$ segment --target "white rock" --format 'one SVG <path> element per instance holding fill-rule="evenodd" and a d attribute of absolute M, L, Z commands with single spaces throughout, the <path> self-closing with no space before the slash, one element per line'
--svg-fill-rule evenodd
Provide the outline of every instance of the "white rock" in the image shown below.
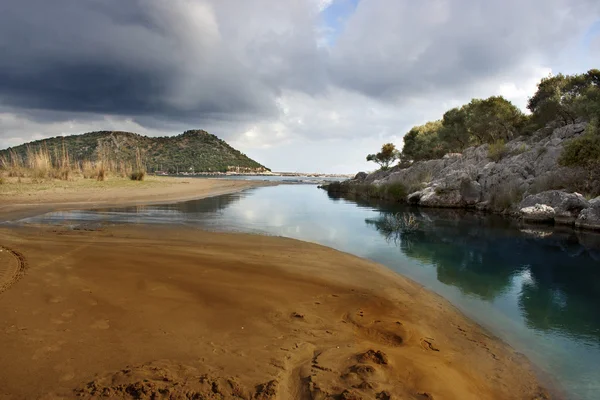
<path fill-rule="evenodd" d="M 554 208 L 544 204 L 536 204 L 536 205 L 528 207 L 521 208 L 520 212 L 522 216 L 525 221 L 538 222 L 549 222 L 553 221 L 555 214 Z"/>

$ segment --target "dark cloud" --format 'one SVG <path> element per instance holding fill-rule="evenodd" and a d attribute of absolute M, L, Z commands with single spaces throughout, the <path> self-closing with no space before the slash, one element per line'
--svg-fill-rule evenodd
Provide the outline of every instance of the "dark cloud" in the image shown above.
<path fill-rule="evenodd" d="M 167 118 L 218 118 L 230 114 L 274 115 L 276 111 L 273 87 L 261 81 L 260 77 L 227 50 L 225 38 L 221 38 L 210 6 L 199 7 L 188 1 L 174 1 L 168 9 L 156 1 L 69 1 L 9 0 L 2 8 L 0 15 L 0 48 L 3 55 L 0 59 L 0 102 L 13 108 L 140 116 L 147 115 L 161 115 Z"/>
<path fill-rule="evenodd" d="M 583 35 L 600 17 L 600 3 L 596 0 L 426 0 L 360 0 L 353 13 L 335 15 L 334 7 L 322 16 L 318 8 L 331 0 L 0 0 L 0 147 L 45 136 L 103 129 L 129 129 L 153 135 L 178 132 L 189 128 L 204 128 L 252 149 L 304 139 L 305 143 L 369 137 L 376 141 L 397 140 L 412 126 L 440 116 L 444 110 L 475 97 L 503 93 L 521 103 L 535 89 L 535 81 L 557 66 L 579 72 L 584 64 L 564 51 L 582 46 Z M 591 54 L 600 47 L 597 37 L 585 47 Z"/>

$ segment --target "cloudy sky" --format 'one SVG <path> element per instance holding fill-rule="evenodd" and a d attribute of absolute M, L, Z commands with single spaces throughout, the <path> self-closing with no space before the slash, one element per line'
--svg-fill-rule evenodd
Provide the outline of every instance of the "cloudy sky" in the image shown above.
<path fill-rule="evenodd" d="M 178 134 L 187 129 L 206 129 L 257 160 L 277 171 L 314 171 L 350 173 L 374 168 L 364 161 L 365 155 L 389 141 L 401 146 L 403 134 L 414 125 L 439 118 L 446 109 L 468 102 L 471 98 L 502 94 L 522 108 L 540 78 L 556 72 L 575 73 L 600 67 L 600 1 L 594 0 L 116 0 L 1 0 L 0 11 L 0 149 L 39 138 L 101 130 L 126 130 L 154 136 Z"/>

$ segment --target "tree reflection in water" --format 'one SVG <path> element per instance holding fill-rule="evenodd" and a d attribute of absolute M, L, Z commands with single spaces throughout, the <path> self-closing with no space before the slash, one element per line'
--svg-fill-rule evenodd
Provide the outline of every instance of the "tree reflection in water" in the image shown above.
<path fill-rule="evenodd" d="M 530 327 L 539 330 L 554 330 L 563 334 L 583 336 L 600 341 L 600 235 L 567 230 L 561 231 L 545 231 L 538 228 L 518 227 L 514 222 L 452 210 L 425 210 L 408 208 L 398 214 L 383 210 L 378 218 L 365 220 L 367 224 L 373 227 L 391 242 L 395 243 L 404 254 L 422 263 L 436 266 L 438 281 L 458 288 L 465 294 L 472 295 L 486 301 L 492 301 L 505 294 L 517 293 L 517 301 L 522 314 Z M 408 216 L 418 222 L 408 230 L 403 221 Z"/>

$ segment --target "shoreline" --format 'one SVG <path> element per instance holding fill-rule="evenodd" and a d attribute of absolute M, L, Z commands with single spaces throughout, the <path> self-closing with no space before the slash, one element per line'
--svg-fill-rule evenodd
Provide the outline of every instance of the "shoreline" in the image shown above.
<path fill-rule="evenodd" d="M 493 355 L 494 360 L 497 361 L 498 354 L 502 353 L 507 357 L 503 362 L 508 362 L 505 371 L 511 371 L 511 386 L 520 387 L 519 390 L 531 391 L 532 395 L 545 395 L 546 392 L 538 387 L 538 382 L 542 382 L 546 388 L 551 388 L 553 394 L 560 398 L 555 384 L 550 377 L 547 377 L 540 368 L 537 367 L 524 357 L 509 347 L 505 342 L 489 333 L 478 324 L 464 316 L 460 310 L 440 296 L 426 289 L 419 284 L 380 265 L 319 245 L 278 237 L 263 237 L 248 234 L 222 234 L 222 233 L 206 232 L 177 226 L 153 227 L 152 231 L 130 226 L 104 228 L 92 232 L 73 232 L 60 227 L 12 227 L 8 230 L 0 227 L 0 245 L 5 245 L 5 249 L 10 249 L 23 256 L 27 260 L 28 268 L 26 276 L 22 281 L 13 283 L 14 288 L 7 288 L 5 293 L 0 293 L 0 313 L 6 303 L 3 302 L 8 293 L 17 295 L 14 289 L 23 285 L 43 286 L 49 283 L 44 276 L 36 276 L 38 282 L 27 282 L 32 275 L 44 271 L 46 276 L 58 274 L 56 271 L 46 271 L 39 267 L 48 264 L 47 259 L 60 259 L 72 268 L 59 274 L 68 281 L 74 278 L 71 276 L 72 269 L 87 269 L 89 266 L 82 265 L 83 259 L 73 259 L 72 252 L 81 253 L 79 256 L 87 260 L 88 257 L 98 257 L 98 252 L 92 248 L 99 245 L 106 245 L 105 240 L 114 241 L 117 237 L 119 240 L 110 244 L 110 251 L 123 252 L 129 246 L 141 246 L 145 250 L 149 245 L 161 248 L 161 254 L 157 254 L 156 257 L 144 255 L 142 250 L 137 256 L 128 255 L 130 263 L 134 269 L 139 269 L 135 264 L 147 262 L 150 260 L 155 261 L 161 257 L 163 258 L 162 266 L 169 265 L 176 260 L 185 266 L 179 268 L 184 268 L 188 274 L 195 274 L 191 270 L 193 258 L 181 256 L 186 252 L 181 243 L 188 243 L 190 247 L 199 246 L 209 249 L 209 251 L 221 252 L 219 257 L 212 260 L 213 265 L 215 262 L 221 264 L 221 259 L 230 259 L 232 250 L 234 253 L 249 252 L 247 243 L 276 242 L 268 243 L 276 249 L 268 254 L 261 254 L 259 260 L 262 263 L 277 269 L 268 273 L 261 272 L 261 280 L 288 278 L 279 283 L 282 296 L 287 296 L 291 289 L 290 282 L 312 280 L 316 278 L 306 276 L 307 270 L 323 275 L 323 269 L 332 269 L 326 278 L 315 279 L 328 287 L 343 288 L 347 293 L 349 289 L 351 294 L 357 291 L 363 294 L 360 296 L 363 299 L 376 294 L 377 301 L 386 303 L 391 300 L 392 302 L 400 300 L 399 303 L 405 306 L 408 298 L 401 296 L 398 298 L 398 293 L 390 293 L 394 291 L 388 287 L 391 281 L 393 287 L 400 292 L 411 293 L 410 301 L 414 306 L 417 301 L 412 298 L 417 294 L 423 298 L 424 304 L 435 303 L 436 312 L 441 312 L 450 316 L 450 321 L 459 321 L 452 326 L 458 330 L 457 333 L 444 330 L 440 340 L 440 335 L 420 333 L 418 341 L 412 340 L 415 333 L 414 327 L 407 330 L 408 325 L 405 323 L 391 325 L 391 321 L 382 330 L 375 325 L 391 315 L 388 313 L 398 313 L 398 307 L 386 307 L 386 312 L 377 311 L 378 318 L 365 326 L 361 321 L 364 318 L 364 307 L 356 311 L 356 315 L 346 312 L 337 316 L 341 323 L 345 325 L 341 330 L 350 336 L 345 339 L 346 346 L 352 347 L 354 354 L 349 354 L 349 358 L 363 357 L 361 351 L 373 350 L 375 352 L 382 351 L 386 358 L 391 358 L 398 348 L 405 347 L 406 343 L 410 342 L 413 350 L 440 353 L 442 349 L 438 347 L 442 342 L 445 346 L 457 340 L 456 333 L 468 337 L 461 326 L 469 326 L 469 331 L 473 336 L 467 339 L 470 343 L 461 344 L 463 351 L 459 351 L 459 357 L 469 357 L 472 352 L 478 349 L 486 354 L 479 354 L 478 357 Z M 252 187 L 269 186 L 273 184 L 259 181 L 192 180 L 206 182 L 198 185 L 203 187 L 200 194 L 195 187 L 191 191 L 188 183 L 176 187 L 177 183 L 184 183 L 185 180 L 180 178 L 174 182 L 170 177 L 161 187 L 179 188 L 177 190 L 170 190 L 168 193 L 155 190 L 130 192 L 118 201 L 108 199 L 106 196 L 93 202 L 69 202 L 67 201 L 57 203 L 48 201 L 54 199 L 51 195 L 34 204 L 14 203 L 13 210 L 9 214 L 13 219 L 23 215 L 36 215 L 45 212 L 84 208 L 134 205 L 135 204 L 152 204 L 152 203 L 174 202 L 203 198 L 244 190 Z M 141 377 L 147 378 L 148 369 L 164 368 L 167 374 L 172 374 L 182 369 L 199 368 L 202 370 L 203 367 L 197 365 L 193 367 L 182 359 L 151 358 L 149 361 L 144 354 L 138 354 L 138 358 L 134 357 L 122 362 L 128 365 L 138 365 L 133 368 L 135 376 L 119 377 L 139 385 Z M 381 371 L 372 372 L 369 365 L 373 364 L 373 360 L 362 362 L 360 359 L 358 364 L 346 366 L 333 362 L 332 366 L 322 367 L 339 373 L 341 377 L 353 373 L 357 375 L 353 380 L 362 380 L 362 383 L 346 384 L 347 390 L 356 391 L 353 386 L 362 385 L 366 387 L 359 390 L 375 390 L 376 386 L 383 392 L 387 391 L 380 389 L 392 378 L 389 376 L 382 380 Z M 62 282 L 53 281 L 50 288 L 44 288 L 45 302 L 26 303 L 33 292 L 21 289 L 20 295 L 26 295 L 12 305 L 21 307 L 24 303 L 39 309 L 55 308 L 53 299 L 65 299 L 73 294 L 72 290 L 57 296 L 48 292 L 52 292 L 52 287 L 62 286 Z M 298 328 L 293 323 L 299 320 L 304 323 L 332 319 L 331 315 L 324 316 L 316 312 L 314 320 L 305 317 L 305 311 L 291 311 L 285 319 L 285 325 L 279 328 L 285 332 L 284 336 L 294 335 Z M 86 377 L 87 381 L 102 373 L 104 377 L 96 378 L 95 385 L 102 386 L 114 380 L 119 369 L 126 366 L 109 364 L 113 366 L 110 368 L 107 366 L 93 372 L 91 369 Z M 462 398 L 503 398 L 506 394 L 483 393 L 479 383 L 476 388 L 462 388 L 461 391 L 453 394 Z M 296 264 L 301 264 L 304 268 L 302 271 L 292 270 L 283 271 L 277 261 L 281 261 L 284 255 L 295 260 Z M 326 253 L 326 257 L 329 262 L 338 265 L 333 269 L 329 265 L 322 265 L 323 262 L 297 250 L 306 248 L 308 252 Z M 57 323 L 62 321 L 65 314 L 71 314 L 72 307 L 41 327 L 44 332 L 55 327 L 54 324 L 62 327 L 64 323 Z M 307 345 L 316 353 L 321 345 L 314 345 L 314 327 L 304 332 Z M 56 390 L 48 386 L 36 395 L 46 394 L 57 390 L 66 396 L 67 391 L 75 388 L 74 386 L 61 386 Z M 63 250 L 64 254 L 55 254 L 55 247 L 70 247 L 63 242 L 73 240 L 78 242 L 73 251 Z M 17 326 L 17 333 L 21 332 L 24 326 L 18 327 L 18 324 L 0 326 L 0 334 L 13 332 Z M 67 375 L 60 377 L 54 376 L 56 383 L 62 381 L 71 383 L 76 381 L 71 375 L 76 372 L 69 372 Z M 116 294 L 118 296 L 130 295 L 140 282 L 134 285 L 131 281 L 126 289 Z M 276 393 L 272 397 L 263 398 L 287 398 L 280 392 L 285 389 L 279 387 L 283 384 L 277 380 L 278 389 L 274 389 Z M 423 393 L 449 395 L 448 389 L 434 388 L 432 392 L 423 391 Z M 256 298 L 248 299 L 239 292 L 231 293 L 233 302 L 239 297 L 256 303 Z M 341 274 L 348 274 L 348 259 L 353 265 L 352 268 L 354 277 L 341 278 Z M 86 392 L 89 388 L 83 388 L 82 380 L 76 388 L 84 391 L 80 393 L 84 398 L 94 395 Z M 205 312 L 206 304 L 189 304 L 191 308 Z M 325 389 L 324 386 L 328 379 L 335 379 L 330 377 L 319 385 L 323 386 L 320 390 L 331 394 L 334 388 Z M 180 296 L 180 289 L 169 291 L 168 298 Z M 235 351 L 243 353 L 249 351 L 245 344 L 238 344 L 240 348 Z M 452 368 L 448 373 L 456 379 L 456 374 L 466 373 Z M 395 363 L 383 364 L 384 372 L 394 368 Z M 358 368 L 366 368 L 369 372 L 360 373 L 349 371 Z M 99 261 L 90 263 L 97 267 L 102 267 L 108 263 Z M 145 322 L 138 322 L 137 329 L 148 329 Z M 419 331 L 424 328 L 420 326 L 421 315 L 414 320 L 418 320 L 416 330 Z M 251 387 L 260 383 L 257 381 L 246 385 L 246 390 L 251 391 Z M 413 361 L 406 359 L 406 355 L 396 354 L 405 363 Z M 319 364 L 313 365 L 313 371 L 324 371 Z M 445 372 L 448 361 L 445 356 L 441 367 Z M 5 207 L 0 208 L 2 221 L 6 217 Z M 212 242 L 218 241 L 216 247 L 206 246 L 206 241 Z M 196 241 L 199 239 L 190 239 L 190 236 L 199 236 L 203 239 L 201 244 Z M 483 361 L 479 357 L 476 362 L 470 360 L 469 363 L 481 365 Z M 271 301 L 261 305 L 261 308 L 274 306 Z M 123 188 L 117 188 L 109 194 L 122 193 Z M 21 382 L 23 378 L 9 378 L 7 381 Z M 269 283 L 263 290 L 271 291 L 275 289 Z M 176 378 L 185 381 L 190 378 L 185 374 Z M 95 309 L 84 310 L 89 316 L 94 314 Z M 118 399 L 119 395 L 114 387 L 109 388 Z M 342 268 L 339 264 L 339 258 L 347 261 Z M 70 307 L 79 304 L 76 302 L 65 301 Z M 349 305 L 343 302 L 336 307 L 346 308 Z M 302 389 L 306 398 L 310 398 L 306 388 Z M 420 315 L 423 304 L 416 304 Z M 87 330 L 88 326 L 78 326 L 78 330 Z M 338 333 L 332 328 L 327 336 Z M 468 371 L 469 380 L 476 371 Z M 62 199 L 68 200 L 65 193 L 60 193 Z M 315 265 L 321 264 L 320 269 L 316 272 Z M 234 279 L 232 275 L 226 275 L 225 279 Z M 157 276 L 142 278 L 142 282 Z M 4 340 L 10 340 L 10 335 L 4 335 Z M 418 353 L 412 355 L 419 359 L 422 355 Z M 223 295 L 221 292 L 217 297 L 220 302 Z M 382 364 L 373 365 L 376 371 Z M 252 312 L 255 316 L 260 317 L 253 308 Z M 237 364 L 240 360 L 228 364 L 230 366 Z M 177 324 L 183 321 L 173 320 L 172 323 Z M 474 390 L 478 393 L 472 396 L 469 394 Z M 119 314 L 116 315 L 117 320 L 124 316 Z M 263 326 L 273 321 L 263 321 Z M 402 313 L 396 318 L 407 317 Z M 427 338 L 435 336 L 435 342 Z M 153 341 L 155 338 L 147 338 L 143 340 Z M 217 376 L 215 379 L 225 379 L 223 376 Z M 282 317 L 280 310 L 274 312 Z M 410 375 L 414 370 L 404 371 Z M 417 364 L 413 367 L 418 369 L 422 367 Z M 37 319 L 30 320 L 32 323 L 37 323 Z M 224 294 L 232 289 L 228 287 Z M 148 297 L 141 296 L 147 302 Z M 0 357 L 0 366 L 4 363 Z M 31 394 L 28 394 L 22 398 L 28 398 Z M 126 333 L 117 332 L 118 336 Z M 521 373 L 515 374 L 513 372 L 518 370 Z M 504 384 L 502 379 L 497 384 Z M 77 371 L 83 367 L 73 368 Z M 379 283 L 372 285 L 373 280 Z M 295 312 L 302 317 L 294 316 Z M 359 341 L 361 346 L 355 347 Z M 440 368 L 440 365 L 435 366 L 434 369 Z M 154 275 L 161 272 L 153 271 Z M 19 322 L 18 318 L 11 321 Z M 346 372 L 342 371 L 345 368 L 349 369 Z M 157 241 L 157 234 L 161 240 Z M 39 282 L 40 279 L 44 280 L 44 283 Z M 58 265 L 54 269 L 60 269 Z M 122 337 L 120 340 L 128 340 Z M 35 353 L 31 357 L 35 359 Z M 19 345 L 15 343 L 16 349 Z M 47 370 L 40 373 L 45 374 Z M 103 271 L 98 271 L 102 275 Z M 494 348 L 493 353 L 490 348 Z"/>
<path fill-rule="evenodd" d="M 90 180 L 81 180 L 74 182 L 63 182 L 59 181 L 39 184 L 20 184 L 22 192 L 0 192 L 0 223 L 13 221 L 55 211 L 63 211 L 89 209 L 104 207 L 119 207 L 168 203 L 182 202 L 233 193 L 256 187 L 272 186 L 278 184 L 274 182 L 243 180 L 204 179 L 169 177 L 151 177 L 142 182 L 133 182 L 122 179 L 116 179 L 103 182 L 97 182 Z"/>
<path fill-rule="evenodd" d="M 380 393 L 401 397 L 487 399 L 522 398 L 547 398 L 536 376 L 537 368 L 524 357 L 465 317 L 456 307 L 438 295 L 380 265 L 323 246 L 281 237 L 209 232 L 176 226 L 154 227 L 150 230 L 132 226 L 119 226 L 87 232 L 56 228 L 0 228 L 0 244 L 23 255 L 28 264 L 25 276 L 0 295 L 0 314 L 7 316 L 0 324 L 0 338 L 9 351 L 0 356 L 0 365 L 15 365 L 0 376 L 0 380 L 10 383 L 2 394 L 26 399 L 46 394 L 65 396 L 74 388 L 86 399 L 107 390 L 116 398 L 128 398 L 122 388 L 144 386 L 144 378 L 157 388 L 165 384 L 156 373 L 181 386 L 200 375 L 217 385 L 226 399 L 231 395 L 232 381 L 248 399 L 258 387 L 269 388 L 267 399 L 310 398 L 342 395 L 342 391 L 371 398 Z M 40 378 L 36 386 L 20 388 L 25 370 Z M 188 388 L 202 394 L 202 386 Z"/>

